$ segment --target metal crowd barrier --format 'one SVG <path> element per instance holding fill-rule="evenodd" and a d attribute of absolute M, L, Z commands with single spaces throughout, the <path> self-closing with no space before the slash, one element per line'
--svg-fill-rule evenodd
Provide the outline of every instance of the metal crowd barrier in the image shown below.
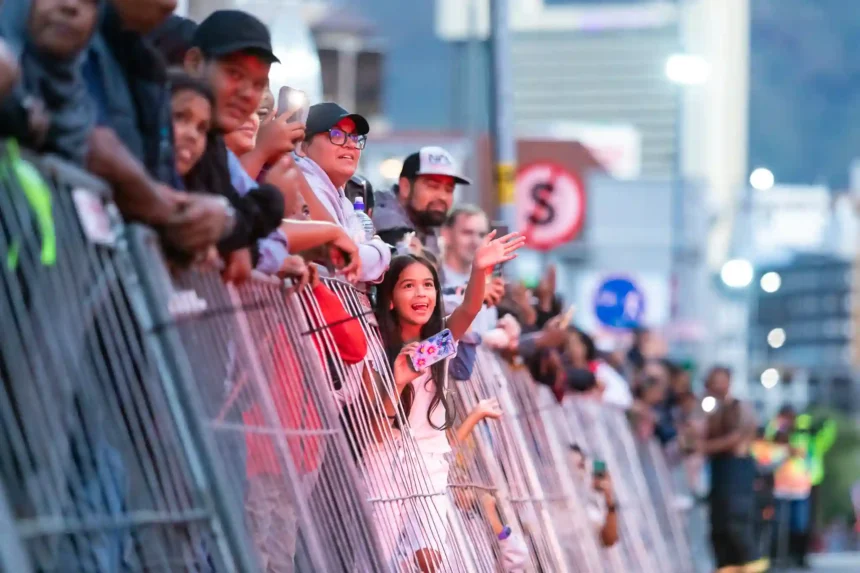
<path fill-rule="evenodd" d="M 0 425 L 0 475 L 4 510 L 0 514 L 5 532 L 0 538 L 2 569 L 9 571 L 233 571 L 244 568 L 233 515 L 224 503 L 212 454 L 203 440 L 195 412 L 183 398 L 186 390 L 160 368 L 145 324 L 152 322 L 129 252 L 120 217 L 111 203 L 109 190 L 99 181 L 53 158 L 22 158 L 14 144 L 3 142 L 0 154 L 0 251 L 3 255 L 0 308 L 4 334 L 0 337 Z"/>
<path fill-rule="evenodd" d="M 595 403 L 567 399 L 562 406 L 522 368 L 480 348 L 471 380 L 446 382 L 456 428 L 481 399 L 497 398 L 505 413 L 500 420 L 482 421 L 462 444 L 449 432 L 453 452 L 430 460 L 420 453 L 397 397 L 386 351 L 366 295 L 332 278 L 323 282 L 351 317 L 338 322 L 326 319 L 328 301 L 310 287 L 296 293 L 282 281 L 260 276 L 239 287 L 223 284 L 216 269 L 167 270 L 153 233 L 143 228 L 123 228 L 103 186 L 50 160 L 39 166 L 52 181 L 53 232 L 36 213 L 33 191 L 23 189 L 10 157 L 0 161 L 2 246 L 6 256 L 0 312 L 7 329 L 0 343 L 0 375 L 5 391 L 0 398 L 1 446 L 0 565 L 8 571 L 189 571 L 344 572 L 430 570 L 456 572 L 508 571 L 482 499 L 491 494 L 500 517 L 529 549 L 524 572 L 686 572 L 692 570 L 690 552 L 662 452 L 653 444 L 636 442 L 623 413 Z M 582 475 L 570 450 L 572 443 L 606 461 L 616 487 L 621 538 L 613 548 L 602 547 L 590 508 L 595 498 L 590 479 Z M 356 347 L 368 348 L 364 357 L 344 357 L 335 331 L 342 323 L 352 323 Z"/>

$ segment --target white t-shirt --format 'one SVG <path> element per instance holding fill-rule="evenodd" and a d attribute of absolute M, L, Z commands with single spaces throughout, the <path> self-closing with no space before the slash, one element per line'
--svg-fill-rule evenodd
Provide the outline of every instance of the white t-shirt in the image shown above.
<path fill-rule="evenodd" d="M 498 309 L 495 307 L 489 307 L 483 305 L 471 326 L 471 331 L 481 335 L 495 328 L 498 322 Z M 443 265 L 443 276 L 444 280 L 443 289 L 465 287 L 468 283 L 471 275 L 460 273 L 446 265 Z M 450 313 L 463 302 L 463 298 L 462 294 L 453 294 L 443 296 L 446 313 Z"/>
<path fill-rule="evenodd" d="M 602 398 L 605 403 L 627 410 L 631 408 L 633 404 L 633 396 L 628 382 L 610 365 L 600 360 L 595 374 L 596 378 L 604 384 L 605 388 Z"/>
<path fill-rule="evenodd" d="M 452 451 L 445 431 L 439 430 L 430 425 L 427 414 L 434 396 L 436 387 L 435 383 L 431 378 L 431 373 L 427 372 L 412 382 L 414 393 L 414 398 L 408 418 L 409 425 L 418 447 L 422 453 L 435 454 L 445 454 Z M 444 424 L 446 416 L 445 406 L 440 402 L 434 409 L 430 416 L 434 425 L 438 427 Z"/>

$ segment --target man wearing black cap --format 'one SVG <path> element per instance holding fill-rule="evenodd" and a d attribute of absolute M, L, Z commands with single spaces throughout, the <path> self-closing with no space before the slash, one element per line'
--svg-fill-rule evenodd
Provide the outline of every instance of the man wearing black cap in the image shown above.
<path fill-rule="evenodd" d="M 362 151 L 365 146 L 369 129 L 368 121 L 361 115 L 348 112 L 336 103 L 324 102 L 310 107 L 306 127 L 306 135 L 302 147 L 305 157 L 297 158 L 297 163 L 312 190 L 337 224 L 345 228 L 352 239 L 359 244 L 359 256 L 361 260 L 361 268 L 357 278 L 361 282 L 379 282 L 390 262 L 391 250 L 378 236 L 368 240 L 362 223 L 356 215 L 353 204 L 345 195 L 344 186 L 355 173 Z"/>
<path fill-rule="evenodd" d="M 276 160 L 294 149 L 296 139 L 301 139 L 303 132 L 300 126 L 277 121 L 269 122 L 282 131 L 270 137 L 262 138 L 257 144 L 266 146 L 267 158 L 273 161 L 273 165 L 266 175 L 263 184 L 258 184 L 246 173 L 240 161 L 224 144 L 223 134 L 240 129 L 247 119 L 256 112 L 262 98 L 268 87 L 268 76 L 271 64 L 279 61 L 273 52 L 269 31 L 262 22 L 250 14 L 235 10 L 217 10 L 199 24 L 193 34 L 190 47 L 185 54 L 184 65 L 189 74 L 207 80 L 215 95 L 215 121 L 220 134 L 210 139 L 205 154 L 193 171 L 196 180 L 202 181 L 208 188 L 221 189 L 225 194 L 234 192 L 243 197 L 264 196 L 271 200 L 255 202 L 254 209 L 263 215 L 267 223 L 279 223 L 283 215 L 283 200 L 280 192 L 291 184 L 286 180 L 287 173 L 292 167 L 291 163 Z M 251 250 L 251 262 L 258 270 L 270 274 L 282 272 L 289 253 L 285 235 L 277 229 L 269 237 L 258 242 L 256 248 Z"/>
<path fill-rule="evenodd" d="M 439 257 L 437 234 L 453 204 L 455 186 L 459 184 L 470 185 L 471 181 L 462 175 L 453 157 L 442 147 L 425 147 L 410 155 L 404 161 L 399 180 L 390 192 L 377 193 L 373 222 L 384 240 L 393 245 L 399 242 L 405 233 L 415 231 L 424 248 Z"/>

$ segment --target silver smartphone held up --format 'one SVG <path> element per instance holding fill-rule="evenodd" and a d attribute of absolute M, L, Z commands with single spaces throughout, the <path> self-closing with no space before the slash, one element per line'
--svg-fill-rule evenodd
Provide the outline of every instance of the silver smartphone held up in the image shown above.
<path fill-rule="evenodd" d="M 307 120 L 309 108 L 309 100 L 307 94 L 303 91 L 287 86 L 285 86 L 280 89 L 278 98 L 277 115 L 280 116 L 286 113 L 290 114 L 287 120 L 288 123 L 299 122 L 304 124 Z"/>

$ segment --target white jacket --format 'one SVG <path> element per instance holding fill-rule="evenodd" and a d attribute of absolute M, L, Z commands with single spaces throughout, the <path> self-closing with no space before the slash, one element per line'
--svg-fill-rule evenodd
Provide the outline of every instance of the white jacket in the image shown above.
<path fill-rule="evenodd" d="M 633 396 L 628 382 L 610 365 L 600 360 L 595 373 L 595 377 L 603 383 L 605 388 L 603 395 L 603 401 L 607 403 L 625 410 L 631 409 L 633 402 Z"/>
<path fill-rule="evenodd" d="M 335 187 L 328 176 L 319 165 L 309 158 L 295 156 L 296 162 L 312 190 L 336 221 L 359 246 L 359 256 L 361 260 L 361 272 L 358 280 L 374 283 L 380 282 L 390 263 L 391 253 L 389 246 L 376 236 L 370 241 L 366 240 L 363 226 L 355 213 L 353 205 L 345 195 L 343 189 Z"/>

